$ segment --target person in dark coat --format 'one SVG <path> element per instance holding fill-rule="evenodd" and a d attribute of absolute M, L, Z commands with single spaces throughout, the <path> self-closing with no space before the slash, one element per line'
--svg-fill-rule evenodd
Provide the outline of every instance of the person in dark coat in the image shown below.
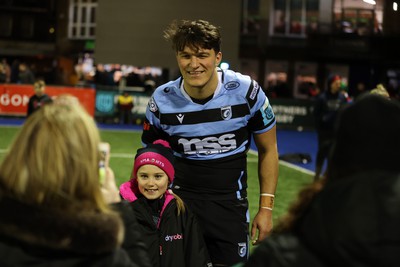
<path fill-rule="evenodd" d="M 341 77 L 337 75 L 332 75 L 328 80 L 328 89 L 318 95 L 315 101 L 314 108 L 315 126 L 318 138 L 318 147 L 315 165 L 315 173 L 314 180 L 318 180 L 323 172 L 323 167 L 333 143 L 334 127 L 338 112 L 348 101 L 346 94 L 341 89 Z"/>
<path fill-rule="evenodd" d="M 45 89 L 46 85 L 45 81 L 41 79 L 39 79 L 35 81 L 34 86 L 34 90 L 35 94 L 30 97 L 29 99 L 27 111 L 27 116 L 30 116 L 33 112 L 37 110 L 44 105 L 48 103 L 53 102 L 52 101 L 51 97 L 47 94 L 45 93 Z"/>
<path fill-rule="evenodd" d="M 249 267 L 287 267 L 302 266 L 325 267 L 331 266 L 352 267 L 373 267 L 377 266 L 394 267 L 398 266 L 400 261 L 400 193 L 400 165 L 398 161 L 400 157 L 400 105 L 397 101 L 392 101 L 383 96 L 370 94 L 362 96 L 340 113 L 335 134 L 335 141 L 329 158 L 326 178 L 319 180 L 302 190 L 297 201 L 274 230 L 273 234 L 255 249 L 244 266 Z"/>
<path fill-rule="evenodd" d="M 140 233 L 131 234 L 137 228 L 133 216 L 124 222 L 120 213 L 124 211 L 118 189 L 115 185 L 114 174 L 110 168 L 105 169 L 105 183 L 101 185 L 99 168 L 100 156 L 99 148 L 100 135 L 93 119 L 75 97 L 62 95 L 57 97 L 53 102 L 42 107 L 27 119 L 0 164 L 0 267 L 15 266 L 49 266 L 65 267 L 69 266 L 140 267 L 149 267 L 144 257 L 148 257 L 143 244 L 138 237 Z M 126 244 L 126 249 L 122 248 L 124 237 L 130 237 L 130 244 Z M 133 226 L 125 232 L 124 224 Z"/>
<path fill-rule="evenodd" d="M 135 215 L 139 223 L 139 230 L 146 237 L 144 241 L 145 242 L 154 267 L 161 266 L 188 267 L 211 267 L 212 265 L 203 237 L 200 227 L 194 215 L 188 208 L 180 198 L 168 189 L 174 178 L 174 166 L 173 168 L 174 157 L 168 143 L 163 140 L 156 140 L 154 143 L 138 150 L 136 155 L 133 169 L 131 179 L 120 186 L 120 193 L 124 200 L 130 201 Z"/>

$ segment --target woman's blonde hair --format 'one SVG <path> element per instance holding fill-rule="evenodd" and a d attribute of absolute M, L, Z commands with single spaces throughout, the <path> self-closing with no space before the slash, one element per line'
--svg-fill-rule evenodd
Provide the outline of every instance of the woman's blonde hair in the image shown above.
<path fill-rule="evenodd" d="M 66 209 L 78 206 L 82 209 L 94 209 L 104 212 L 111 212 L 101 193 L 100 188 L 98 167 L 100 156 L 98 148 L 100 137 L 98 129 L 93 119 L 75 97 L 67 95 L 61 95 L 56 98 L 53 103 L 44 106 L 27 119 L 9 149 L 0 166 L 0 195 L 8 195 L 27 203 Z"/>
<path fill-rule="evenodd" d="M 387 98 L 390 98 L 390 96 L 387 90 L 382 84 L 378 84 L 376 88 L 372 89 L 370 92 L 371 94 L 375 94 L 383 96 Z"/>

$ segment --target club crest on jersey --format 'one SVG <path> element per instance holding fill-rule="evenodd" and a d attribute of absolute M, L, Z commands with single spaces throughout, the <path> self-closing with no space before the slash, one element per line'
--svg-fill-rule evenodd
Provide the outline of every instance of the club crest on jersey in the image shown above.
<path fill-rule="evenodd" d="M 243 257 L 247 255 L 247 245 L 244 241 L 243 243 L 238 243 L 238 253 L 240 257 Z"/>
<path fill-rule="evenodd" d="M 221 116 L 224 120 L 228 120 L 231 119 L 232 115 L 232 110 L 231 106 L 227 106 L 225 107 L 221 107 Z"/>
<path fill-rule="evenodd" d="M 159 109 L 158 108 L 155 102 L 153 97 L 151 98 L 150 99 L 148 105 L 149 105 L 149 109 L 151 112 L 155 112 Z"/>

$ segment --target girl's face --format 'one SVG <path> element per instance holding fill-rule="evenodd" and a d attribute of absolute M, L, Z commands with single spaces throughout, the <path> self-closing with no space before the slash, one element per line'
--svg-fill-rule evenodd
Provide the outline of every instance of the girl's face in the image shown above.
<path fill-rule="evenodd" d="M 161 198 L 166 191 L 168 187 L 169 181 L 167 174 L 163 170 L 156 166 L 152 165 L 143 165 L 138 169 L 137 174 L 138 188 L 142 195 L 148 199 L 152 200 Z"/>

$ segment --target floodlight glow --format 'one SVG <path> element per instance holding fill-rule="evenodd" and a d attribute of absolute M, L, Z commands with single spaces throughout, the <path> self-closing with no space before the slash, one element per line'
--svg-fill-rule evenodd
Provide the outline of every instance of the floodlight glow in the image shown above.
<path fill-rule="evenodd" d="M 229 63 L 225 62 L 221 62 L 220 67 L 222 70 L 226 70 L 229 69 L 230 66 Z"/>
<path fill-rule="evenodd" d="M 376 1 L 372 0 L 363 0 L 364 2 L 369 4 L 376 5 Z"/>
<path fill-rule="evenodd" d="M 393 2 L 393 10 L 396 11 L 398 10 L 398 6 L 397 2 Z"/>

